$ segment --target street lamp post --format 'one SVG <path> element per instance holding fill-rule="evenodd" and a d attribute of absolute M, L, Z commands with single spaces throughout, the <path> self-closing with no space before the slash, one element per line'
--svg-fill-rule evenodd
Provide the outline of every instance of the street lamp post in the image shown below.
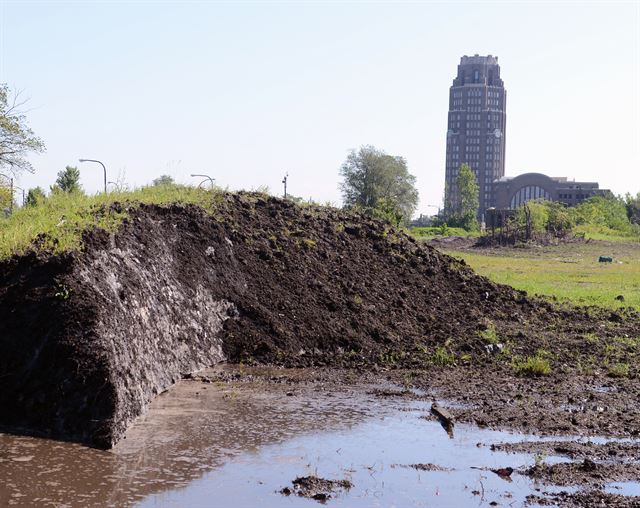
<path fill-rule="evenodd" d="M 287 172 L 284 177 L 282 181 L 282 182 L 284 185 L 284 199 L 287 199 L 287 188 L 288 172 Z"/>
<path fill-rule="evenodd" d="M 11 195 L 10 201 L 10 205 L 9 207 L 10 215 L 13 211 L 13 195 L 14 191 L 13 178 L 5 174 L 0 173 L 0 176 L 2 176 L 8 179 L 10 183 L 10 197 Z"/>
<path fill-rule="evenodd" d="M 13 187 L 17 190 L 21 190 L 22 192 L 22 207 L 26 206 L 25 205 L 25 190 L 22 188 L 17 186 Z"/>
<path fill-rule="evenodd" d="M 80 163 L 87 162 L 92 162 L 100 164 L 102 166 L 104 175 L 104 189 L 105 195 L 107 192 L 107 174 L 105 165 L 100 161 L 99 160 L 87 159 L 80 158 L 79 161 Z"/>
<path fill-rule="evenodd" d="M 216 180 L 208 175 L 202 174 L 192 174 L 189 176 L 194 177 L 200 177 L 205 179 L 198 186 L 199 189 L 203 183 L 208 180 L 209 181 L 211 186 L 211 190 L 213 190 L 214 184 L 214 180 Z"/>

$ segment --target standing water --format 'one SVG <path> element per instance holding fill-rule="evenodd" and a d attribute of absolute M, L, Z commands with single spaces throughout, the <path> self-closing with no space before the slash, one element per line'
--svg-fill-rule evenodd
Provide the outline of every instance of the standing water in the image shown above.
<path fill-rule="evenodd" d="M 335 506 L 374 507 L 500 505 L 522 506 L 528 495 L 555 490 L 518 473 L 534 464 L 533 455 L 491 451 L 490 444 L 540 439 L 533 436 L 484 430 L 468 425 L 456 424 L 452 437 L 429 415 L 430 401 L 404 397 L 383 397 L 370 386 L 340 386 L 318 382 L 265 382 L 251 377 L 249 382 L 206 383 L 186 380 L 154 400 L 147 415 L 137 421 L 114 450 L 102 451 L 68 443 L 0 434 L 0 506 L 95 506 L 190 507 L 317 506 L 317 501 L 297 496 L 291 482 L 298 477 L 315 476 L 332 480 L 348 480 L 353 486 L 329 492 L 327 502 Z M 511 466 L 515 471 L 509 476 L 501 476 L 491 471 Z"/>

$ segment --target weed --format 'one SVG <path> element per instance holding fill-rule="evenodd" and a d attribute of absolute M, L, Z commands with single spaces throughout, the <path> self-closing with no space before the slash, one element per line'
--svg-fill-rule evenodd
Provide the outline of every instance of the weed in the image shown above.
<path fill-rule="evenodd" d="M 630 365 L 627 363 L 617 363 L 609 367 L 608 374 L 611 377 L 618 378 L 622 378 L 629 377 L 630 369 Z"/>
<path fill-rule="evenodd" d="M 548 359 L 549 353 L 544 350 L 538 350 L 535 356 L 528 356 L 524 358 L 513 358 L 512 366 L 518 374 L 528 376 L 540 376 L 549 375 L 552 370 L 550 363 Z"/>
<path fill-rule="evenodd" d="M 299 241 L 299 245 L 306 250 L 308 250 L 314 248 L 317 244 L 318 243 L 314 240 L 306 238 L 304 238 Z"/>
<path fill-rule="evenodd" d="M 62 286 L 59 286 L 57 292 L 55 293 L 55 297 L 60 299 L 63 300 L 69 300 L 71 296 L 72 290 L 64 285 L 60 285 Z"/>
<path fill-rule="evenodd" d="M 485 341 L 490 344 L 497 344 L 500 342 L 498 334 L 494 324 L 490 322 L 486 329 L 478 332 L 478 336 Z"/>
<path fill-rule="evenodd" d="M 434 365 L 441 366 L 449 366 L 454 364 L 455 360 L 455 355 L 449 351 L 445 346 L 438 346 L 436 350 L 432 357 L 432 361 Z"/>
<path fill-rule="evenodd" d="M 363 301 L 362 297 L 361 296 L 356 294 L 356 295 L 353 296 L 353 302 L 357 305 L 362 305 Z"/>

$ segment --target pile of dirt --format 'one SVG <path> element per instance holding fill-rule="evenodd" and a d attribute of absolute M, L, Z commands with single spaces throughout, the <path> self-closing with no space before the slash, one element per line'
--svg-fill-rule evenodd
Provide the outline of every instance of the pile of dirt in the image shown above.
<path fill-rule="evenodd" d="M 548 302 L 526 298 L 526 293 L 495 284 L 477 275 L 463 263 L 365 216 L 328 208 L 298 206 L 292 203 L 256 194 L 226 194 L 210 211 L 194 206 L 141 206 L 128 210 L 128 217 L 115 235 L 98 229 L 84 232 L 82 252 L 53 256 L 38 252 L 0 263 L 0 422 L 5 428 L 86 442 L 102 447 L 112 446 L 156 394 L 166 389 L 181 377 L 221 361 L 272 363 L 289 366 L 418 367 L 464 358 L 479 365 L 495 363 L 495 356 L 487 348 L 486 330 L 508 343 L 515 354 L 534 354 L 539 347 L 553 348 L 559 336 L 558 361 L 573 357 L 576 348 L 584 348 L 583 334 L 596 331 L 603 336 L 619 336 L 640 329 L 638 313 L 557 307 Z"/>

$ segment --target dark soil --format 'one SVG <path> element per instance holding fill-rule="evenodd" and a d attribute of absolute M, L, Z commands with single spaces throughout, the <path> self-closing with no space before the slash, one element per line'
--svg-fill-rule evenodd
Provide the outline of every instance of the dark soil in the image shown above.
<path fill-rule="evenodd" d="M 546 506 L 554 506 L 576 508 L 590 508 L 597 507 L 620 508 L 640 508 L 640 502 L 637 498 L 622 496 L 614 494 L 610 494 L 600 491 L 595 490 L 591 491 L 572 493 L 567 492 L 553 493 L 548 493 L 548 497 L 530 496 L 527 501 L 531 504 Z"/>
<path fill-rule="evenodd" d="M 598 462 L 607 461 L 631 461 L 640 463 L 640 442 L 631 443 L 627 442 L 609 442 L 602 444 L 598 444 L 591 442 L 559 441 L 533 441 L 535 442 L 503 443 L 492 445 L 491 449 L 498 451 L 536 453 L 545 456 L 561 456 L 576 460 L 582 460 L 587 459 Z"/>
<path fill-rule="evenodd" d="M 295 494 L 299 496 L 309 498 L 324 503 L 334 495 L 338 490 L 348 490 L 354 486 L 349 480 L 329 480 L 313 476 L 299 477 L 292 481 L 293 488 L 285 487 L 280 491 L 283 495 L 287 495 Z"/>
<path fill-rule="evenodd" d="M 560 463 L 551 465 L 542 463 L 523 472 L 528 476 L 547 484 L 566 486 L 573 485 L 587 486 L 595 488 L 603 487 L 606 483 L 632 480 L 637 481 L 640 476 L 640 464 L 636 463 L 630 464 L 609 464 L 597 463 L 587 458 L 582 461 L 569 463 Z"/>
<path fill-rule="evenodd" d="M 409 387 L 421 387 L 470 406 L 451 410 L 456 419 L 489 426 L 558 433 L 574 432 L 639 435 L 640 388 L 636 378 L 640 316 L 637 312 L 558 306 L 480 277 L 464 264 L 368 216 L 327 208 L 302 206 L 258 194 L 224 194 L 209 212 L 194 206 L 143 206 L 129 210 L 129 217 L 114 235 L 101 230 L 85 232 L 83 251 L 55 257 L 41 251 L 0 263 L 0 423 L 13 430 L 82 441 L 107 448 L 121 438 L 127 425 L 144 410 L 148 401 L 183 376 L 223 360 L 252 364 L 345 367 L 356 373 L 386 374 Z M 552 374 L 535 379 L 520 375 L 514 365 L 545 349 Z M 627 360 L 630 378 L 609 379 L 599 365 Z M 494 331 L 502 346 L 498 349 L 486 333 Z M 598 392 L 605 385 L 614 387 L 614 391 Z M 563 403 L 576 408 L 564 411 Z"/>

